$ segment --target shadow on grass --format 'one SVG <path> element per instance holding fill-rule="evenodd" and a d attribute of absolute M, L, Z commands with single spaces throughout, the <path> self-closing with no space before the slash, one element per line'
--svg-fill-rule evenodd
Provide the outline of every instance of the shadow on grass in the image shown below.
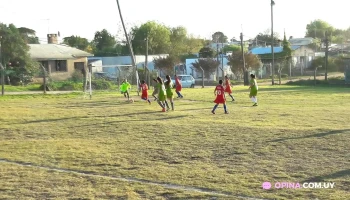
<path fill-rule="evenodd" d="M 340 171 L 330 174 L 322 176 L 319 176 L 313 177 L 309 179 L 302 181 L 305 182 L 322 182 L 326 180 L 327 179 L 334 179 L 343 177 L 348 176 L 350 176 L 350 169 L 346 169 L 348 170 L 344 170 Z"/>
<path fill-rule="evenodd" d="M 207 108 L 202 108 L 188 109 L 177 109 L 177 111 L 194 111 L 207 110 L 212 110 L 212 108 L 211 108 L 205 107 Z"/>
<path fill-rule="evenodd" d="M 350 129 L 344 129 L 342 130 L 333 130 L 325 132 L 309 135 L 305 136 L 289 138 L 284 138 L 268 141 L 269 142 L 280 142 L 288 140 L 303 139 L 312 138 L 325 137 L 331 135 L 339 134 L 344 133 L 350 133 Z"/>
<path fill-rule="evenodd" d="M 181 115 L 183 116 L 172 116 L 159 118 L 149 119 L 138 119 L 120 120 L 112 121 L 99 123 L 89 124 L 85 124 L 77 126 L 72 126 L 68 128 L 82 128 L 98 126 L 105 125 L 116 125 L 117 123 L 121 123 L 126 122 L 124 123 L 137 122 L 144 122 L 157 121 L 161 121 L 177 119 L 182 118 L 189 117 L 185 115 Z M 162 113 L 160 112 L 155 112 L 158 113 Z"/>
<path fill-rule="evenodd" d="M 144 112 L 132 113 L 128 113 L 116 115 L 112 115 L 94 116 L 86 116 L 68 117 L 64 118 L 50 119 L 37 120 L 31 121 L 21 122 L 17 124 L 29 124 L 33 123 L 50 122 L 63 121 L 67 120 L 82 119 L 94 119 L 99 118 L 116 117 L 123 117 L 139 115 L 145 115 L 149 114 L 160 113 L 159 111 L 152 111 L 150 112 Z M 129 119 L 128 121 L 130 121 Z"/>

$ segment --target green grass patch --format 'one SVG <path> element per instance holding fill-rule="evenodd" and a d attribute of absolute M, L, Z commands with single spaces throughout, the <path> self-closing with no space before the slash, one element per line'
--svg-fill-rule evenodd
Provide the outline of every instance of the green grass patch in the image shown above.
<path fill-rule="evenodd" d="M 15 92 L 32 91 L 39 91 L 40 89 L 40 84 L 28 84 L 30 85 L 20 86 L 16 86 L 6 85 L 4 86 L 5 92 Z"/>
<path fill-rule="evenodd" d="M 350 91 L 346 88 L 291 86 L 261 86 L 259 92 L 259 107 L 253 107 L 248 97 L 249 92 L 247 87 L 235 86 L 233 90 L 236 102 L 228 102 L 229 115 L 225 115 L 222 106 L 218 107 L 216 116 L 211 114 L 214 97 L 212 88 L 183 90 L 184 99 L 175 99 L 175 112 L 161 113 L 160 108 L 154 101 L 150 106 L 133 93 L 134 103 L 127 103 L 119 92 L 98 92 L 93 94 L 92 100 L 84 99 L 82 94 L 10 96 L 0 97 L 1 121 L 0 138 L 0 158 L 18 162 L 32 163 L 36 165 L 82 171 L 108 176 L 131 177 L 155 182 L 176 184 L 233 194 L 229 199 L 235 199 L 239 196 L 274 199 L 349 199 L 350 174 L 349 170 L 350 134 Z M 209 195 L 188 191 L 173 190 L 140 183 L 129 183 L 103 178 L 84 177 L 68 173 L 51 172 L 47 170 L 0 163 L 0 185 L 0 198 L 10 198 L 22 199 L 27 197 L 37 199 L 56 198 L 95 199 L 209 199 Z M 335 189 L 281 189 L 263 190 L 261 184 L 266 181 L 274 182 L 335 182 Z"/>

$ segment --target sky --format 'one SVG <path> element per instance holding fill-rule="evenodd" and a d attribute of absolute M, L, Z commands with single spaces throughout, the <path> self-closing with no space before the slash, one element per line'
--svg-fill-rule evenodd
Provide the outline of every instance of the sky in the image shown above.
<path fill-rule="evenodd" d="M 245 39 L 252 39 L 258 34 L 271 28 L 271 13 L 270 0 L 217 0 L 213 1 L 193 0 L 119 0 L 125 24 L 128 29 L 136 25 L 137 26 L 148 21 L 155 21 L 171 27 L 182 26 L 186 27 L 189 34 L 199 37 L 209 39 L 214 32 L 221 31 L 230 39 L 234 37 L 238 39 L 242 31 Z M 116 0 L 58 0 L 54 1 L 42 0 L 0 0 L 0 22 L 8 24 L 12 23 L 19 27 L 27 27 L 36 31 L 41 43 L 47 43 L 47 34 L 60 32 L 61 39 L 68 36 L 75 35 L 92 40 L 96 31 L 106 29 L 114 35 L 119 35 L 118 39 L 123 40 L 123 34 L 117 6 Z M 273 8 L 274 22 L 274 30 L 282 37 L 285 29 L 287 37 L 292 36 L 296 38 L 305 36 L 306 25 L 316 19 L 322 19 L 337 28 L 344 29 L 350 27 L 350 23 L 344 17 L 348 12 L 350 3 L 344 0 L 333 0 L 332 2 L 311 0 L 274 0 L 276 4 Z"/>

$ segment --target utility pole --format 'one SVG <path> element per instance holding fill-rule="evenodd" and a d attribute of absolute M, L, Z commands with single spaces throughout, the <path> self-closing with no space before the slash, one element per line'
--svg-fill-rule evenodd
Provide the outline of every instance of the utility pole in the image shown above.
<path fill-rule="evenodd" d="M 136 78 L 137 86 L 138 90 L 137 91 L 139 97 L 140 87 L 140 83 L 137 69 L 136 62 L 134 54 L 131 43 L 129 37 L 129 36 L 126 29 L 122 15 L 120 6 L 119 1 L 120 0 L 116 0 L 116 1 L 118 8 L 120 19 L 122 23 L 123 28 L 126 39 L 129 49 L 131 59 L 132 63 L 132 65 L 136 70 Z"/>
<path fill-rule="evenodd" d="M 272 41 L 271 45 L 272 61 L 272 85 L 274 85 L 274 74 L 275 76 L 274 70 L 275 66 L 274 65 L 274 41 L 273 26 L 273 7 L 275 4 L 274 0 L 271 0 L 271 37 Z"/>
<path fill-rule="evenodd" d="M 147 36 L 145 40 L 146 42 L 146 50 L 145 63 L 145 67 L 144 72 L 145 70 L 145 75 L 148 74 L 147 78 L 148 80 L 148 85 L 150 88 L 150 72 L 148 68 L 148 48 L 149 50 L 148 45 L 148 38 Z"/>
<path fill-rule="evenodd" d="M 216 42 L 217 42 L 217 62 L 219 62 L 219 47 L 218 38 Z M 219 65 L 217 68 L 217 81 L 219 81 Z"/>
<path fill-rule="evenodd" d="M 248 80 L 247 71 L 246 66 L 244 53 L 243 40 L 243 33 L 241 32 L 240 36 L 241 42 L 241 46 L 242 58 L 243 62 L 244 76 L 244 85 L 249 85 Z"/>
<path fill-rule="evenodd" d="M 328 31 L 326 31 L 325 34 L 325 43 L 326 47 L 325 54 L 325 81 L 329 80 L 328 79 L 327 74 L 328 76 L 328 62 L 329 46 L 329 38 Z"/>
<path fill-rule="evenodd" d="M 4 96 L 4 92 L 5 78 L 5 69 L 3 65 L 2 66 L 3 61 L 2 54 L 2 36 L 0 36 L 0 66 L 1 78 L 2 92 L 2 96 Z"/>
<path fill-rule="evenodd" d="M 314 38 L 316 42 L 316 24 L 315 26 L 314 33 Z M 317 51 L 317 46 L 315 42 L 314 41 L 315 45 L 315 54 Z"/>
<path fill-rule="evenodd" d="M 222 74 L 222 79 L 224 79 L 224 66 L 223 61 L 224 61 L 223 46 L 223 42 L 222 42 L 221 57 L 221 64 L 222 68 L 221 66 Z"/>

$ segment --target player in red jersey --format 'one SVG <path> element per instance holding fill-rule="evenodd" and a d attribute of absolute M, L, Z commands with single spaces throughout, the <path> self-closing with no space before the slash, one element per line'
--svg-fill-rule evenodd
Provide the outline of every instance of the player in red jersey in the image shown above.
<path fill-rule="evenodd" d="M 175 82 L 176 88 L 176 92 L 178 96 L 177 98 L 183 98 L 183 95 L 181 94 L 182 86 L 182 85 L 178 77 L 177 76 L 176 74 L 175 76 Z"/>
<path fill-rule="evenodd" d="M 225 114 L 229 114 L 228 113 L 226 105 L 225 90 L 223 86 L 223 81 L 221 80 L 219 80 L 219 85 L 217 85 L 214 91 L 214 95 L 216 95 L 216 99 L 214 101 L 216 104 L 213 109 L 212 112 L 214 115 L 215 113 L 215 111 L 219 104 L 223 104 L 224 106 Z"/>
<path fill-rule="evenodd" d="M 141 87 L 140 87 L 142 91 L 141 99 L 148 101 L 149 104 L 151 104 L 151 102 L 148 97 L 148 86 L 143 79 L 141 82 Z"/>
<path fill-rule="evenodd" d="M 229 94 L 229 95 L 232 99 L 232 101 L 235 101 L 234 97 L 231 95 L 232 93 L 230 81 L 227 75 L 225 77 L 225 92 Z"/>

